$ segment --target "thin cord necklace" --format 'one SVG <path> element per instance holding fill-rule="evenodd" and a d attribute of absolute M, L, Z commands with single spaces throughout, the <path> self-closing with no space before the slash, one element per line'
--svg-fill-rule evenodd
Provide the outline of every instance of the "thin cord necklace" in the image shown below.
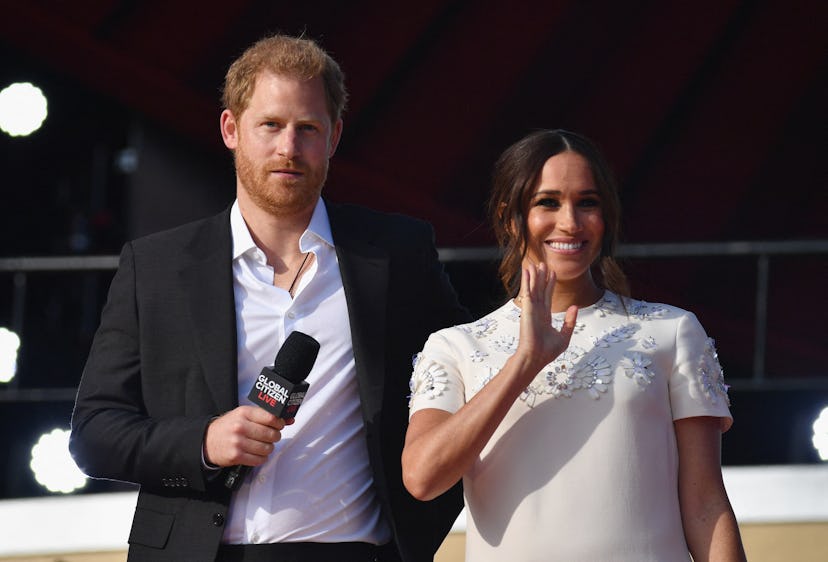
<path fill-rule="evenodd" d="M 288 290 L 289 294 L 293 297 L 293 290 L 296 283 L 309 257 L 310 253 L 311 252 L 307 252 L 300 266 L 297 271 L 295 276 Z"/>

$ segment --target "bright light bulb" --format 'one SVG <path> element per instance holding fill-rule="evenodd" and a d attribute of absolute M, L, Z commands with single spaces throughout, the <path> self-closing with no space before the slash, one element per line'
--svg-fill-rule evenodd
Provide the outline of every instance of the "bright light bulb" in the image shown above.
<path fill-rule="evenodd" d="M 828 461 L 828 406 L 822 410 L 820 414 L 813 424 L 813 434 L 812 441 L 822 461 Z"/>
<path fill-rule="evenodd" d="M 12 380 L 16 374 L 18 351 L 20 344 L 20 339 L 16 333 L 5 328 L 0 327 L 0 383 L 6 383 Z"/>
<path fill-rule="evenodd" d="M 40 89 L 30 83 L 14 83 L 0 91 L 0 129 L 12 136 L 26 136 L 40 128 L 47 115 L 47 100 Z"/>
<path fill-rule="evenodd" d="M 86 485 L 87 478 L 76 465 L 69 452 L 69 430 L 55 429 L 51 433 L 42 435 L 32 449 L 32 459 L 30 465 L 36 480 L 49 491 L 53 492 L 70 493 Z"/>

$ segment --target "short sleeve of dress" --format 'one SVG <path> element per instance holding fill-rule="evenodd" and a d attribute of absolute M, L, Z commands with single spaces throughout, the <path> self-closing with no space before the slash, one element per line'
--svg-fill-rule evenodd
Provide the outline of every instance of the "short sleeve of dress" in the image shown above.
<path fill-rule="evenodd" d="M 430 335 L 422 351 L 414 356 L 413 365 L 413 371 L 410 381 L 409 417 L 419 410 L 427 408 L 438 408 L 454 414 L 465 402 L 464 384 L 461 376 L 456 353 L 447 336 L 448 329 Z"/>
<path fill-rule="evenodd" d="M 676 334 L 676 361 L 670 380 L 670 396 L 673 420 L 699 416 L 721 417 L 722 432 L 727 431 L 732 424 L 732 418 L 729 408 L 729 400 L 722 368 L 719 362 L 713 338 L 709 338 L 694 314 L 688 312 L 679 319 Z"/>

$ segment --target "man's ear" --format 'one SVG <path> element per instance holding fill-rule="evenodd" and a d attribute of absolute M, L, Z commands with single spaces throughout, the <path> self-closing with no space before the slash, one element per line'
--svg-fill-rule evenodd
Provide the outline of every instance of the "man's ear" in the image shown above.
<path fill-rule="evenodd" d="M 224 143 L 230 150 L 234 150 L 238 145 L 238 130 L 236 118 L 228 108 L 222 111 L 220 118 L 220 127 L 222 138 Z"/>

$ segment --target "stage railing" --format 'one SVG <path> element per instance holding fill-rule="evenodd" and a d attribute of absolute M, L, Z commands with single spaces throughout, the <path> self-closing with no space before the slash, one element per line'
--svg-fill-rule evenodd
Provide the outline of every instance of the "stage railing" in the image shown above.
<path fill-rule="evenodd" d="M 733 241 L 729 242 L 628 244 L 619 246 L 618 257 L 635 259 L 728 256 L 755 256 L 756 262 L 755 326 L 752 377 L 729 380 L 734 388 L 757 389 L 828 388 L 828 377 L 808 377 L 795 379 L 773 380 L 766 378 L 765 365 L 770 265 L 773 257 L 799 255 L 828 255 L 828 240 L 799 240 L 795 241 Z M 72 256 L 0 258 L 0 273 L 13 275 L 10 328 L 18 333 L 22 332 L 25 313 L 28 276 L 43 272 L 81 272 L 114 270 L 117 266 L 118 256 Z M 0 386 L 0 402 L 17 401 L 74 400 L 76 388 L 19 388 L 15 385 Z M 445 263 L 462 262 L 497 261 L 500 252 L 494 247 L 440 248 L 439 256 Z"/>

